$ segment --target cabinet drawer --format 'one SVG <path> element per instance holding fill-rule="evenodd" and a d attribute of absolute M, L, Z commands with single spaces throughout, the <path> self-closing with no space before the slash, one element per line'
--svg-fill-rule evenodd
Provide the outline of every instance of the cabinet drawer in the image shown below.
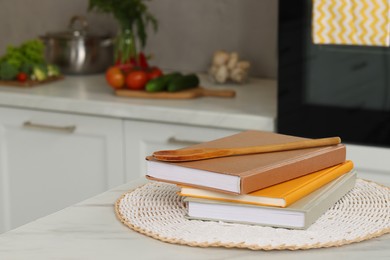
<path fill-rule="evenodd" d="M 66 207 L 116 186 L 124 182 L 123 143 L 123 127 L 122 120 L 57 113 L 17 109 L 0 107 L 0 190 L 0 232 L 18 226 Z"/>
<path fill-rule="evenodd" d="M 375 181 L 382 184 L 386 185 L 390 187 L 390 148 L 373 147 L 347 144 L 347 158 L 353 161 L 358 174 L 358 177 Z"/>

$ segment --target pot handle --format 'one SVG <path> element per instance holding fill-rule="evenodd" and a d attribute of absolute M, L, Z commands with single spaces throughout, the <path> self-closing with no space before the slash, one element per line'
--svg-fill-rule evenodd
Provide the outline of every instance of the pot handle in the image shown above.
<path fill-rule="evenodd" d="M 69 23 L 68 28 L 69 29 L 73 31 L 87 31 L 88 27 L 88 23 L 85 17 L 76 15 L 71 18 Z M 76 29 L 75 24 L 76 26 L 76 22 L 80 23 L 81 24 L 81 28 L 80 30 Z"/>

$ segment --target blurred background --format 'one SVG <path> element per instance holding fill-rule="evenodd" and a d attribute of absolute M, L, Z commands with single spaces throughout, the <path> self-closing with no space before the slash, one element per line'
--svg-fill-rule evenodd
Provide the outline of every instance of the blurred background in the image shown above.
<path fill-rule="evenodd" d="M 159 30 L 155 33 L 149 33 L 145 52 L 154 55 L 153 63 L 165 69 L 200 72 L 206 71 L 210 64 L 211 57 L 215 50 L 237 51 L 243 59 L 249 60 L 252 64 L 251 75 L 266 78 L 277 78 L 277 15 L 278 1 L 272 0 L 212 0 L 156 0 L 149 2 L 150 11 L 159 20 Z M 91 31 L 106 32 L 115 35 L 118 29 L 118 25 L 111 15 L 93 12 L 88 12 L 88 0 L 42 0 L 38 1 L 30 0 L 0 0 L 0 56 L 4 52 L 7 45 L 12 44 L 17 45 L 26 40 L 51 32 L 64 31 L 68 25 L 70 18 L 74 15 L 82 15 L 86 17 L 89 23 Z"/>

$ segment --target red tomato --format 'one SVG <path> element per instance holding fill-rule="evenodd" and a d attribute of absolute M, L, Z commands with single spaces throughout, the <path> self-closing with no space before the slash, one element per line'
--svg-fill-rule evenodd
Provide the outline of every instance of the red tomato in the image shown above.
<path fill-rule="evenodd" d="M 20 82 L 24 82 L 28 79 L 28 75 L 27 74 L 23 72 L 19 72 L 17 75 L 17 80 Z"/>
<path fill-rule="evenodd" d="M 135 90 L 141 90 L 145 88 L 145 86 L 148 81 L 149 80 L 148 75 L 145 71 L 139 70 L 134 70 L 136 71 L 131 71 L 126 77 L 126 84 L 128 88 Z"/>
<path fill-rule="evenodd" d="M 163 75 L 163 72 L 157 67 L 152 67 L 151 70 L 148 71 L 148 75 L 149 79 L 153 79 L 159 77 Z"/>
<path fill-rule="evenodd" d="M 134 65 L 130 63 L 125 63 L 127 64 L 117 64 L 116 67 L 120 68 L 122 72 L 126 75 L 132 70 L 134 69 L 135 65 Z"/>
<path fill-rule="evenodd" d="M 113 88 L 115 89 L 122 88 L 124 85 L 125 81 L 125 77 L 120 68 L 114 66 L 109 68 L 108 69 L 105 75 L 107 83 Z"/>

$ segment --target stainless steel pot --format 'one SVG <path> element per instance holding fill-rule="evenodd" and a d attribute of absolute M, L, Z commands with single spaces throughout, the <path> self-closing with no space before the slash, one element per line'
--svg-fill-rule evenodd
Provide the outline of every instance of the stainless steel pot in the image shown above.
<path fill-rule="evenodd" d="M 89 32 L 88 28 L 88 24 L 85 18 L 80 16 L 75 16 L 71 18 L 67 31 L 54 33 L 48 33 L 41 37 L 46 47 L 45 52 L 46 59 L 48 63 L 56 64 L 60 68 L 62 73 L 67 74 L 90 74 L 104 72 L 109 66 L 113 64 L 113 38 L 107 35 L 94 35 Z"/>

